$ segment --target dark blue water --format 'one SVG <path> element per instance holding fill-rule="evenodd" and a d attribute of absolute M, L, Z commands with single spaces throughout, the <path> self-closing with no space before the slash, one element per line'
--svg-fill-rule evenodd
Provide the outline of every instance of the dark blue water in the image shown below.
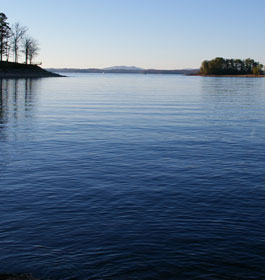
<path fill-rule="evenodd" d="M 43 279 L 185 279 L 265 279 L 265 80 L 242 78 L 210 78 L 158 75 L 91 75 L 75 77 L 0 81 L 0 272 L 30 272 Z"/>

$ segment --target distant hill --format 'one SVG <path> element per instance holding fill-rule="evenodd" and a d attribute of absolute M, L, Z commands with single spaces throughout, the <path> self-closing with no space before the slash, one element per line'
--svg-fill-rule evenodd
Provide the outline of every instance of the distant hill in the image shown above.
<path fill-rule="evenodd" d="M 136 70 L 140 71 L 145 69 L 143 69 L 138 67 L 132 66 L 114 66 L 110 67 L 102 68 L 105 70 Z"/>
<path fill-rule="evenodd" d="M 177 69 L 173 70 L 153 69 L 144 69 L 133 66 L 112 66 L 114 67 L 109 67 L 101 69 L 95 68 L 80 69 L 74 68 L 47 68 L 46 70 L 53 72 L 68 73 L 111 73 L 130 74 L 182 74 L 186 75 L 191 74 L 195 74 L 199 72 L 199 69 Z"/>

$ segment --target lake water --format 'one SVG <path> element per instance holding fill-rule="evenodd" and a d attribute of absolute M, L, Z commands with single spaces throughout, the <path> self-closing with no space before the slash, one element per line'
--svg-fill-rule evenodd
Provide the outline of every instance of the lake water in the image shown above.
<path fill-rule="evenodd" d="M 265 80 L 253 78 L 210 78 L 161 75 L 116 75 L 91 74 L 60 78 L 0 80 L 0 272 L 30 272 L 43 279 L 119 280 L 136 279 L 210 279 L 265 279 Z"/>

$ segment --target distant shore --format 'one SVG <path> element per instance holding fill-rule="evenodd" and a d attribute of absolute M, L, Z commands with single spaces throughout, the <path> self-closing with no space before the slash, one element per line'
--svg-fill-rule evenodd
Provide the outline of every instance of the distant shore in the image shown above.
<path fill-rule="evenodd" d="M 190 74 L 198 72 L 199 69 L 177 69 L 173 70 L 153 69 L 144 69 L 136 68 L 128 69 L 130 68 L 124 69 L 120 68 L 112 68 L 114 69 L 108 68 L 103 69 L 93 68 L 82 69 L 72 68 L 48 68 L 47 71 L 57 72 L 62 73 L 91 73 L 112 74 L 172 74 L 170 75 L 178 74 L 183 75 Z"/>
<path fill-rule="evenodd" d="M 36 65 L 30 64 L 25 64 L 10 62 L 9 62 L 4 61 L 0 62 L 0 78 L 31 78 L 52 77 L 61 77 L 63 76 L 43 69 L 40 67 Z"/>

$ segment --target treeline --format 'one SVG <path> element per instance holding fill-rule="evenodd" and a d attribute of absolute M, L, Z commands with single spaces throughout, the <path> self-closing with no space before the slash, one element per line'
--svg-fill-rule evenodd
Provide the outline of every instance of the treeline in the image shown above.
<path fill-rule="evenodd" d="M 28 28 L 24 26 L 23 27 L 20 23 L 16 23 L 10 26 L 10 25 L 7 21 L 7 17 L 4 13 L 0 13 L 0 61 L 8 61 L 12 58 L 15 63 L 19 62 L 19 57 L 22 52 L 24 59 L 24 63 L 28 64 L 28 63 L 32 64 L 33 60 L 38 53 L 39 49 L 39 44 L 35 39 L 28 35 Z"/>
<path fill-rule="evenodd" d="M 244 60 L 236 59 L 225 59 L 221 57 L 218 57 L 214 59 L 209 61 L 207 60 L 203 61 L 200 70 L 200 74 L 205 75 L 243 75 L 250 74 L 259 75 L 264 74 L 263 67 L 263 65 L 249 58 Z"/>

